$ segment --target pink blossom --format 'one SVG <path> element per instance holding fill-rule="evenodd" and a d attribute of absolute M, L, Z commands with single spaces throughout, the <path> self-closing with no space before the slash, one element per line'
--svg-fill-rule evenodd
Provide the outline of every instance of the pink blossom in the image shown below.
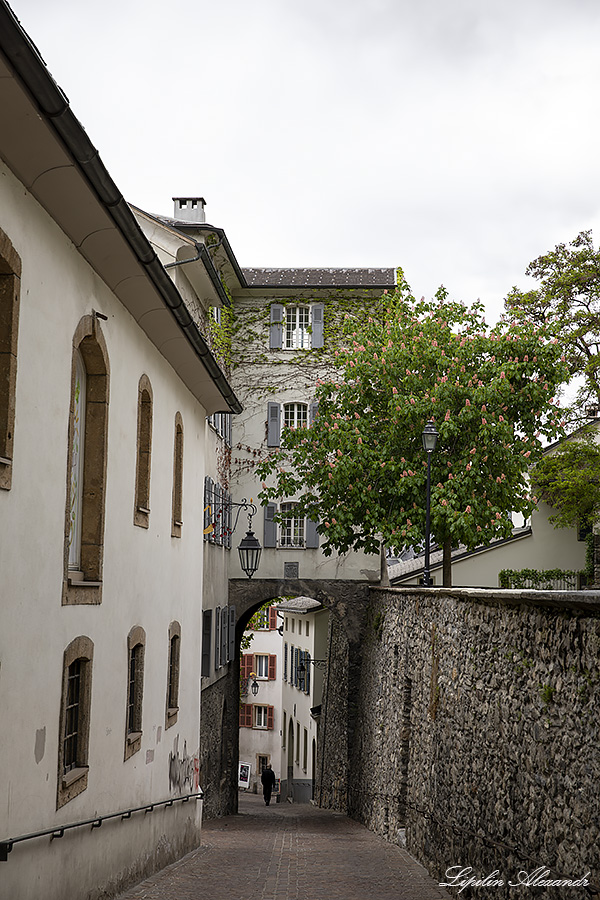
<path fill-rule="evenodd" d="M 482 418 L 482 423 L 483 425 L 487 425 L 487 420 L 484 418 Z"/>
<path fill-rule="evenodd" d="M 397 394 L 398 392 L 396 387 L 392 387 L 392 392 L 393 394 Z"/>
<path fill-rule="evenodd" d="M 498 520 L 501 519 L 501 514 L 498 512 L 497 512 L 495 517 L 497 521 Z"/>
<path fill-rule="evenodd" d="M 467 506 L 465 510 L 466 513 L 470 514 L 472 510 L 470 505 L 467 505 Z"/>
<path fill-rule="evenodd" d="M 450 410 L 447 410 L 444 419 L 445 421 L 449 421 L 450 417 Z"/>
<path fill-rule="evenodd" d="M 441 501 L 441 505 L 445 507 L 447 506 L 447 501 L 446 499 L 442 499 Z"/>
<path fill-rule="evenodd" d="M 472 406 L 471 405 L 470 400 L 467 398 L 465 402 L 465 406 L 468 407 Z"/>
<path fill-rule="evenodd" d="M 466 470 L 467 472 L 471 470 L 472 466 L 471 467 L 471 463 L 468 463 L 466 467 Z"/>

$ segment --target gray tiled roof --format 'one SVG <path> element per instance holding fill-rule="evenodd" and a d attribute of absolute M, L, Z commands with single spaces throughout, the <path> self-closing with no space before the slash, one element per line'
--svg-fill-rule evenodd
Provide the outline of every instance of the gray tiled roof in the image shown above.
<path fill-rule="evenodd" d="M 395 284 L 396 273 L 394 268 L 243 268 L 242 271 L 248 284 L 253 287 L 259 286 L 272 287 L 297 287 L 301 286 L 312 287 L 322 287 L 333 286 L 344 287 L 349 286 L 393 288 Z"/>
<path fill-rule="evenodd" d="M 320 602 L 312 598 L 300 596 L 286 600 L 276 604 L 277 609 L 289 612 L 293 612 L 303 614 L 320 609 L 322 605 Z"/>

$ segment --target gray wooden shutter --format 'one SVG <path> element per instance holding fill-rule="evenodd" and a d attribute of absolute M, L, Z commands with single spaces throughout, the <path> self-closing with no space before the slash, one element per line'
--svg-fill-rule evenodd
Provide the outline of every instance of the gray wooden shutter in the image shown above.
<path fill-rule="evenodd" d="M 228 625 L 229 619 L 227 606 L 221 609 L 221 664 L 224 665 L 228 662 Z"/>
<path fill-rule="evenodd" d="M 221 659 L 220 655 L 221 645 L 221 612 L 220 607 L 217 607 L 215 611 L 215 669 L 219 669 L 221 665 Z"/>
<path fill-rule="evenodd" d="M 270 308 L 270 349 L 282 349 L 283 345 L 283 327 L 284 307 L 280 304 L 272 304 Z"/>
<path fill-rule="evenodd" d="M 324 348 L 324 303 L 319 303 L 312 306 L 312 333 L 311 344 L 312 348 Z"/>
<path fill-rule="evenodd" d="M 306 534 L 305 545 L 307 549 L 315 549 L 319 547 L 319 534 L 317 530 L 317 522 L 308 518 L 306 520 Z"/>
<path fill-rule="evenodd" d="M 312 401 L 309 405 L 309 428 L 313 424 L 317 416 L 318 412 L 318 401 Z"/>
<path fill-rule="evenodd" d="M 280 447 L 280 434 L 281 408 L 279 403 L 269 402 L 267 405 L 267 447 Z"/>
<path fill-rule="evenodd" d="M 201 675 L 205 677 L 210 675 L 210 654 L 212 634 L 212 610 L 205 610 L 203 614 L 202 643 L 201 668 Z"/>
<path fill-rule="evenodd" d="M 277 523 L 273 520 L 277 510 L 277 505 L 274 503 L 268 503 L 264 508 L 264 544 L 265 548 L 275 548 L 277 544 Z"/>
<path fill-rule="evenodd" d="M 233 661 L 235 654 L 235 626 L 236 620 L 235 611 L 235 607 L 229 607 L 229 661 Z"/>

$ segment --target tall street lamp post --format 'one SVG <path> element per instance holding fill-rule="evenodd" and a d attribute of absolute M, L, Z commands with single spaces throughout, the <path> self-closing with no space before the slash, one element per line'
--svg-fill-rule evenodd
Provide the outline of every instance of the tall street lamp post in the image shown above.
<path fill-rule="evenodd" d="M 434 423 L 431 419 L 426 425 L 422 434 L 422 438 L 423 448 L 427 454 L 427 480 L 426 503 L 426 524 L 425 547 L 425 561 L 423 577 L 423 586 L 431 586 L 430 567 L 430 504 L 431 482 L 431 454 L 435 450 L 438 436 Z"/>

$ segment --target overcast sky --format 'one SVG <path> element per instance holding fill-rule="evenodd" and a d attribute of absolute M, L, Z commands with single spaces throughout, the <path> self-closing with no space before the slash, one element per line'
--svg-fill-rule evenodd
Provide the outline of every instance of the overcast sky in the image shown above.
<path fill-rule="evenodd" d="M 524 270 L 530 260 L 589 227 L 600 240 L 600 114 L 600 3 L 596 0 L 280 0 L 214 0 L 192 3 L 181 0 L 11 0 L 14 10 L 64 92 L 126 200 L 150 212 L 172 215 L 174 195 L 205 196 L 208 221 L 225 229 L 241 266 L 402 266 L 415 294 L 430 296 L 442 282 L 453 297 L 470 302 L 480 297 L 494 320 L 511 285 L 527 286 Z"/>

